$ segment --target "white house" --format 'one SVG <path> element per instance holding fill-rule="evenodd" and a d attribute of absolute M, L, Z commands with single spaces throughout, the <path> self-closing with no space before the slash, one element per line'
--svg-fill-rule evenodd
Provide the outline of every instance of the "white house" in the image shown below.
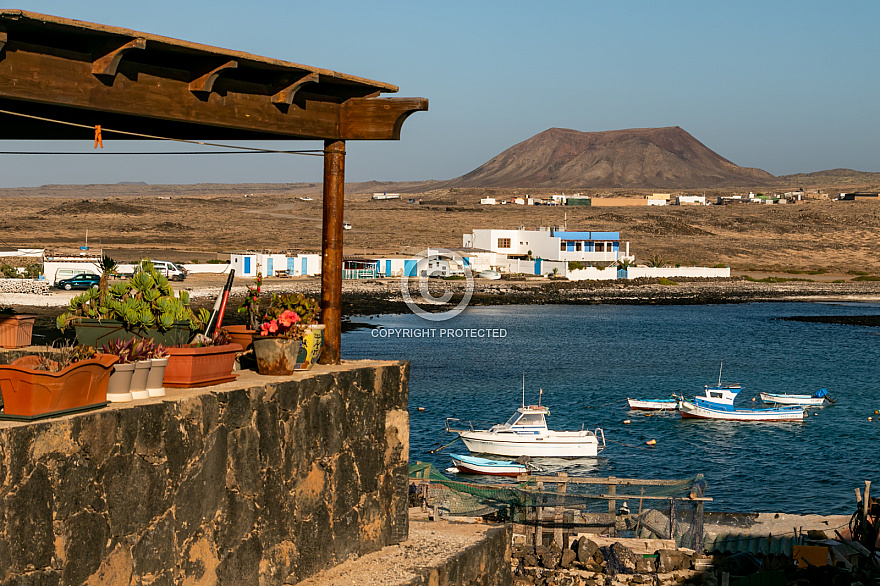
<path fill-rule="evenodd" d="M 480 200 L 480 204 L 485 205 L 497 205 L 496 199 L 494 198 L 483 198 Z"/>
<path fill-rule="evenodd" d="M 706 205 L 705 195 L 698 196 L 694 195 L 679 195 L 676 199 L 677 205 Z"/>
<path fill-rule="evenodd" d="M 232 253 L 230 259 L 230 267 L 235 270 L 236 276 L 243 277 L 255 277 L 258 272 L 265 276 L 275 276 L 276 271 L 287 271 L 287 257 L 283 254 L 271 254 L 251 252 L 243 252 L 239 253 Z"/>
<path fill-rule="evenodd" d="M 606 263 L 615 262 L 629 256 L 627 247 L 626 254 L 621 254 L 619 232 L 564 231 L 553 228 L 540 228 L 536 230 L 527 230 L 522 228 L 515 230 L 477 229 L 463 236 L 463 247 L 468 248 L 478 248 L 515 258 L 539 258 L 551 261 L 575 261 L 591 263 L 598 262 Z"/>

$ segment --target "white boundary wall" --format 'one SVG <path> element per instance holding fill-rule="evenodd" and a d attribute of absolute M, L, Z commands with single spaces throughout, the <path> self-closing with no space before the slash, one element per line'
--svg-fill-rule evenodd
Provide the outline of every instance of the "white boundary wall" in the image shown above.
<path fill-rule="evenodd" d="M 601 270 L 595 267 L 586 267 L 586 268 L 568 271 L 567 274 L 568 279 L 573 281 L 590 280 L 613 280 L 617 279 L 617 269 L 614 267 L 607 267 Z"/>
<path fill-rule="evenodd" d="M 705 267 L 665 267 L 659 268 L 638 266 L 640 267 L 629 267 L 624 278 L 633 279 L 644 277 L 652 278 L 673 277 L 691 277 L 714 278 L 721 278 L 730 277 L 730 267 L 721 268 Z"/>

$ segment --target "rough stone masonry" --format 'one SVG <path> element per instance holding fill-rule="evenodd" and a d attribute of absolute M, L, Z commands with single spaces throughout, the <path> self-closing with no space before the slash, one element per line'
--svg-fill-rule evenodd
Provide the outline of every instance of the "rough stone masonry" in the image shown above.
<path fill-rule="evenodd" d="M 166 397 L 36 422 L 0 422 L 0 584 L 292 584 L 348 558 L 403 541 L 407 536 L 408 415 L 406 410 L 408 363 L 364 361 L 334 367 L 316 366 L 313 371 L 291 377 L 264 377 L 245 372 L 237 382 L 203 389 L 170 390 Z"/>

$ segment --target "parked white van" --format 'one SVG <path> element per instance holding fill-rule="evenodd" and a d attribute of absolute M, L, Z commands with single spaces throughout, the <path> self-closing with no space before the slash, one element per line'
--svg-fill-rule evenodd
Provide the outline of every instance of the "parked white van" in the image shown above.
<path fill-rule="evenodd" d="M 169 261 L 150 260 L 157 272 L 165 276 L 172 281 L 183 281 L 186 277 L 187 273 L 186 269 Z"/>

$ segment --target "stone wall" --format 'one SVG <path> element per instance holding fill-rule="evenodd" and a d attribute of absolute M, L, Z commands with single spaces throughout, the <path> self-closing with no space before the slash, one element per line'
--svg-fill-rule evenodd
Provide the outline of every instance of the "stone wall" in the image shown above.
<path fill-rule="evenodd" d="M 37 294 L 42 294 L 46 295 L 50 294 L 50 284 L 47 280 L 27 279 L 16 279 L 0 278 L 0 293 L 14 293 Z"/>
<path fill-rule="evenodd" d="M 166 397 L 32 423 L 0 422 L 0 584 L 293 584 L 343 560 L 405 540 L 407 533 L 408 416 L 407 405 L 408 364 L 395 362 L 357 362 L 338 367 L 318 366 L 311 372 L 287 378 L 243 374 L 239 381 L 205 390 L 170 390 Z"/>

